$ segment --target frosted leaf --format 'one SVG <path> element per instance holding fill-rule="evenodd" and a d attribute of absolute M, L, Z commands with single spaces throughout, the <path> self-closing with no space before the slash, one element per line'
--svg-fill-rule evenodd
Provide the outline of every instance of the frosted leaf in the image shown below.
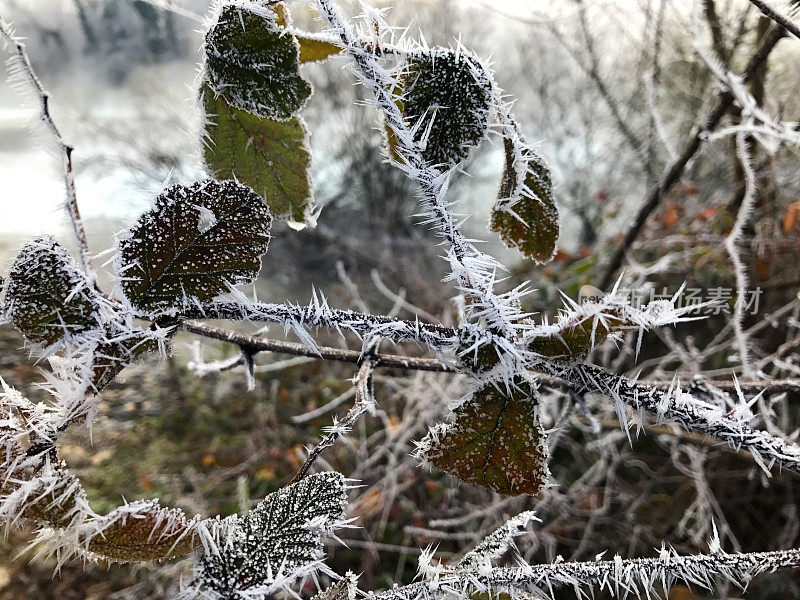
<path fill-rule="evenodd" d="M 311 158 L 306 127 L 302 120 L 296 117 L 283 121 L 257 116 L 231 106 L 224 95 L 217 95 L 205 85 L 201 92 L 207 119 L 205 130 L 207 141 L 204 145 L 204 157 L 207 166 L 216 179 L 234 179 L 249 186 L 261 196 L 275 216 L 289 218 L 297 222 L 304 222 L 313 211 L 311 184 L 309 171 Z"/>
<path fill-rule="evenodd" d="M 161 560 L 184 555 L 201 545 L 196 529 L 198 518 L 188 519 L 182 510 L 175 508 L 163 508 L 154 500 L 143 500 L 122 506 L 102 517 L 98 517 L 87 523 L 84 544 L 89 552 L 120 562 Z"/>
<path fill-rule="evenodd" d="M 153 208 L 141 216 L 133 227 L 118 239 L 117 269 L 123 291 L 132 304 L 146 310 L 156 311 L 173 307 L 191 297 L 207 300 L 228 291 L 232 285 L 252 282 L 259 274 L 261 257 L 267 250 L 272 216 L 262 199 L 248 187 L 233 181 L 216 181 L 208 179 L 189 186 L 173 185 L 156 198 Z M 206 219 L 207 211 L 213 212 L 214 222 L 210 227 Z"/>
<path fill-rule="evenodd" d="M 330 533 L 343 524 L 344 512 L 347 505 L 346 482 L 343 476 L 336 472 L 325 472 L 309 476 L 269 495 L 245 516 L 229 518 L 222 522 L 214 548 L 209 548 L 200 559 L 196 571 L 196 578 L 200 586 L 218 598 L 242 598 L 246 592 L 265 588 L 277 578 L 285 578 L 295 573 L 303 573 L 323 558 L 322 533 Z"/>
<path fill-rule="evenodd" d="M 91 286 L 68 252 L 53 238 L 48 236 L 34 239 L 23 246 L 10 270 L 6 294 L 6 309 L 14 325 L 29 340 L 47 345 L 51 345 L 65 337 L 89 331 L 98 327 L 100 323 L 100 296 Z"/>
<path fill-rule="evenodd" d="M 116 340 L 106 340 L 99 343 L 94 349 L 92 366 L 93 374 L 92 384 L 94 389 L 98 391 L 102 389 L 107 385 L 128 365 L 133 362 L 140 356 L 148 352 L 156 352 L 159 348 L 158 340 L 148 332 L 134 329 L 123 338 Z"/>
<path fill-rule="evenodd" d="M 422 144 L 424 159 L 433 164 L 453 165 L 466 158 L 471 148 L 480 142 L 487 130 L 487 117 L 491 103 L 492 84 L 478 61 L 463 51 L 459 52 L 439 48 L 413 53 L 409 58 L 405 69 L 399 79 L 403 112 L 407 120 L 415 130 L 414 140 Z"/>
<path fill-rule="evenodd" d="M 88 501 L 84 490 L 78 479 L 62 468 L 46 466 L 39 475 L 25 481 L 9 481 L 5 485 L 0 503 L 0 520 L 13 521 L 20 515 L 51 527 L 69 527 L 82 520 L 89 509 Z"/>
<path fill-rule="evenodd" d="M 340 46 L 332 42 L 325 36 L 317 34 L 302 33 L 292 30 L 291 32 L 297 39 L 299 46 L 299 62 L 302 63 L 322 61 L 333 55 L 341 53 L 343 50 Z M 278 2 L 270 7 L 274 13 L 277 26 L 285 29 L 289 29 L 291 25 L 291 18 L 284 2 Z"/>
<path fill-rule="evenodd" d="M 311 85 L 299 75 L 299 44 L 293 35 L 280 28 L 274 19 L 263 14 L 248 10 L 240 5 L 222 5 L 218 19 L 207 32 L 205 44 L 207 80 L 216 93 L 225 95 L 230 103 L 237 108 L 264 117 L 281 120 L 287 120 L 301 108 L 311 94 Z"/>
<path fill-rule="evenodd" d="M 513 140 L 507 137 L 504 141 L 505 155 L 505 165 L 499 193 L 499 198 L 493 207 L 491 217 L 491 229 L 499 234 L 504 243 L 511 248 L 515 248 L 538 263 L 548 262 L 552 258 L 559 233 L 558 211 L 554 202 L 550 170 L 546 163 L 533 149 L 523 145 L 519 139 Z"/>
<path fill-rule="evenodd" d="M 535 390 L 529 382 L 515 378 L 510 391 L 502 384 L 498 387 L 490 382 L 473 393 L 455 410 L 455 422 L 431 431 L 420 443 L 421 454 L 433 465 L 466 481 L 487 487 L 501 494 L 513 495 L 538 493 L 549 477 L 545 433 L 539 422 L 538 403 Z"/>
<path fill-rule="evenodd" d="M 308 35 L 298 35 L 297 38 L 299 45 L 299 60 L 301 64 L 309 62 L 316 62 L 323 61 L 332 56 L 342 53 L 343 49 L 339 46 L 327 40 Z"/>

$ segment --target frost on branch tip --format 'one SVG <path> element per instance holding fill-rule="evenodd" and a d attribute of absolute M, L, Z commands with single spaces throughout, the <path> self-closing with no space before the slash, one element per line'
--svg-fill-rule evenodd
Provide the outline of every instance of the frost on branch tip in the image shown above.
<path fill-rule="evenodd" d="M 402 93 L 400 97 L 404 114 L 413 129 L 415 141 L 420 144 L 424 158 L 431 164 L 451 166 L 466 158 L 471 148 L 478 144 L 486 134 L 492 87 L 491 81 L 478 61 L 462 49 L 455 51 L 439 48 L 419 51 L 410 55 L 398 82 Z"/>
<path fill-rule="evenodd" d="M 116 269 L 123 294 L 133 305 L 147 311 L 158 312 L 183 305 L 192 299 L 209 300 L 230 290 L 233 285 L 253 282 L 260 270 L 262 255 L 266 252 L 270 238 L 269 231 L 272 218 L 269 210 L 260 197 L 248 187 L 234 181 L 217 181 L 206 179 L 190 186 L 174 185 L 162 192 L 155 200 L 153 208 L 142 215 L 131 229 L 120 234 L 117 243 Z"/>
<path fill-rule="evenodd" d="M 324 557 L 322 535 L 332 535 L 335 529 L 345 525 L 344 514 L 347 503 L 347 484 L 345 478 L 337 472 L 325 472 L 312 475 L 270 494 L 245 516 L 233 516 L 213 523 L 210 527 L 210 538 L 204 541 L 205 550 L 196 567 L 193 589 L 206 593 L 204 597 L 222 600 L 238 600 L 261 598 L 289 585 L 323 567 L 321 561 Z"/>
<path fill-rule="evenodd" d="M 639 345 L 643 331 L 696 319 L 685 315 L 694 307 L 676 308 L 673 301 L 665 300 L 658 300 L 641 307 L 631 304 L 629 299 L 612 292 L 597 300 L 588 300 L 578 303 L 564 295 L 565 306 L 559 313 L 557 319 L 551 323 L 546 320 L 524 332 L 526 348 L 542 356 L 568 358 L 578 358 L 611 336 L 625 330 L 639 330 Z"/>
<path fill-rule="evenodd" d="M 433 465 L 468 482 L 484 486 L 504 495 L 537 494 L 549 480 L 548 451 L 545 432 L 540 423 L 538 393 L 533 383 L 516 376 L 507 386 L 505 382 L 486 383 L 472 393 L 454 411 L 454 422 L 435 426 L 419 444 L 417 455 Z"/>
<path fill-rule="evenodd" d="M 278 25 L 271 11 L 254 3 L 232 2 L 219 5 L 217 18 L 208 31 L 205 38 L 206 72 L 207 80 L 215 93 L 224 95 L 232 106 L 259 116 L 279 120 L 289 119 L 301 109 L 312 92 L 311 85 L 299 75 L 299 47 L 296 38 Z"/>
<path fill-rule="evenodd" d="M 49 346 L 63 340 L 73 339 L 79 335 L 100 327 L 104 305 L 103 299 L 90 284 L 84 274 L 66 250 L 52 236 L 34 238 L 22 247 L 9 272 L 5 293 L 5 309 L 15 327 L 30 341 Z"/>

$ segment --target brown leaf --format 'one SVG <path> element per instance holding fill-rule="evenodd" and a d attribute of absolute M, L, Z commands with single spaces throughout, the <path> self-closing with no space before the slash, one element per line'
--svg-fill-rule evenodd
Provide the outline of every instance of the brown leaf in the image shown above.
<path fill-rule="evenodd" d="M 552 259 L 559 234 L 558 212 L 553 199 L 551 176 L 549 169 L 543 160 L 531 151 L 526 152 L 527 165 L 515 164 L 515 149 L 512 141 L 507 138 L 504 141 L 506 161 L 500 188 L 499 197 L 492 210 L 490 228 L 499 234 L 506 246 L 517 249 L 527 257 L 539 263 L 548 262 Z M 524 191 L 517 189 L 517 171 L 521 168 L 526 168 Z"/>
<path fill-rule="evenodd" d="M 800 213 L 800 201 L 795 201 L 790 204 L 785 214 L 783 224 L 783 232 L 788 234 L 793 230 L 797 219 L 798 213 Z"/>
<path fill-rule="evenodd" d="M 99 524 L 102 528 L 100 532 L 88 538 L 86 542 L 89 551 L 110 559 L 123 562 L 161 560 L 185 555 L 200 546 L 199 538 L 192 523 L 181 510 L 174 508 L 169 509 L 160 507 L 156 501 L 137 501 L 135 510 L 131 510 L 131 504 L 114 511 L 104 518 L 108 522 Z"/>
<path fill-rule="evenodd" d="M 539 422 L 538 403 L 530 383 L 517 379 L 510 393 L 501 383 L 499 388 L 490 384 L 478 390 L 455 411 L 455 421 L 442 432 L 429 434 L 426 456 L 433 465 L 468 482 L 484 486 L 504 495 L 537 494 L 548 479 L 546 435 Z"/>

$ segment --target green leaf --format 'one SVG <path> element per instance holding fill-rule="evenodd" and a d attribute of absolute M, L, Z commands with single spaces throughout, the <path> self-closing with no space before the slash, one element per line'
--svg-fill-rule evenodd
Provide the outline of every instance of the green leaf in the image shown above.
<path fill-rule="evenodd" d="M 279 26 L 270 11 L 262 7 L 257 11 L 231 5 L 221 7 L 218 19 L 207 33 L 205 45 L 207 80 L 216 93 L 225 95 L 232 106 L 260 116 L 280 120 L 288 119 L 302 108 L 312 91 L 311 85 L 299 75 L 299 46 L 296 38 Z"/>
<path fill-rule="evenodd" d="M 526 147 L 517 149 L 511 139 L 504 138 L 505 166 L 501 183 L 499 197 L 492 210 L 491 221 L 491 229 L 500 234 L 502 240 L 508 247 L 517 249 L 527 257 L 539 263 L 547 262 L 552 259 L 559 233 L 558 212 L 554 202 L 550 171 L 543 159 L 531 149 Z M 523 179 L 523 184 L 519 185 L 519 179 Z"/>
<path fill-rule="evenodd" d="M 218 181 L 207 179 L 189 186 L 173 185 L 156 198 L 153 208 L 141 216 L 133 227 L 118 240 L 117 269 L 123 291 L 132 304 L 145 310 L 156 311 L 179 306 L 189 298 L 208 300 L 228 291 L 232 285 L 252 282 L 257 276 L 270 239 L 269 230 L 272 218 L 269 210 L 258 195 L 246 186 L 234 181 Z"/>
<path fill-rule="evenodd" d="M 205 85 L 202 94 L 207 118 L 206 133 L 208 140 L 205 146 L 204 155 L 207 166 L 215 178 L 222 179 L 234 178 L 250 187 L 260 195 L 276 216 L 288 217 L 297 222 L 304 222 L 312 207 L 312 197 L 309 173 L 311 158 L 307 140 L 307 132 L 304 124 L 297 116 L 283 122 L 259 117 L 230 106 L 224 96 L 217 96 Z"/>
<path fill-rule="evenodd" d="M 100 326 L 100 315 L 101 299 L 67 251 L 51 236 L 35 238 L 24 245 L 14 262 L 9 273 L 5 298 L 6 309 L 15 327 L 30 341 L 50 345 L 65 337 L 93 330 Z"/>
<path fill-rule="evenodd" d="M 343 49 L 332 42 L 301 35 L 296 35 L 299 45 L 299 62 L 302 64 L 310 62 L 316 62 L 323 61 L 332 56 L 342 53 Z"/>
<path fill-rule="evenodd" d="M 467 157 L 471 148 L 481 141 L 487 131 L 487 118 L 491 105 L 492 83 L 478 62 L 463 51 L 459 52 L 439 48 L 412 54 L 409 58 L 405 69 L 399 78 L 399 87 L 402 91 L 403 111 L 411 126 L 417 126 L 415 137 L 417 141 L 425 140 L 423 154 L 426 160 L 433 164 L 453 165 Z"/>
<path fill-rule="evenodd" d="M 504 495 L 537 494 L 549 477 L 545 433 L 539 422 L 538 403 L 530 384 L 517 378 L 511 391 L 488 384 L 474 392 L 455 412 L 455 421 L 439 431 L 432 432 L 423 442 L 426 458 L 435 466 L 467 482 L 484 486 Z"/>

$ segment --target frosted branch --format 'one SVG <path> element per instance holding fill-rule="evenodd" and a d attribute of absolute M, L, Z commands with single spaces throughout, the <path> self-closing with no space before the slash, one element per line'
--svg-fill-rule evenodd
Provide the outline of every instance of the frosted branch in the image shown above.
<path fill-rule="evenodd" d="M 0 36 L 5 44 L 12 46 L 13 53 L 7 62 L 9 73 L 9 81 L 24 95 L 31 95 L 39 106 L 39 120 L 47 134 L 52 140 L 61 158 L 66 194 L 65 205 L 79 249 L 84 270 L 89 280 L 94 281 L 90 252 L 82 219 L 79 211 L 75 186 L 72 158 L 73 148 L 65 142 L 50 113 L 49 94 L 43 87 L 33 68 L 22 41 L 16 36 L 10 25 L 0 16 Z"/>

